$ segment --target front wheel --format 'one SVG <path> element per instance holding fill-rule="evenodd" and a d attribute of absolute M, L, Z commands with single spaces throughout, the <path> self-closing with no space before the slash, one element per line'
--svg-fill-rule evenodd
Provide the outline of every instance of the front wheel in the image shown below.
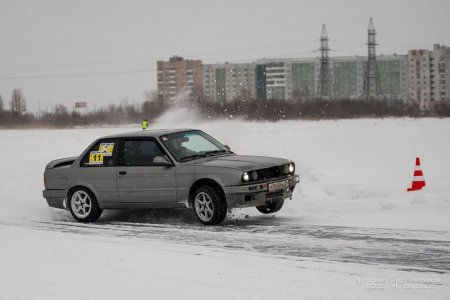
<path fill-rule="evenodd" d="M 262 213 L 265 214 L 273 213 L 277 212 L 283 207 L 284 201 L 285 200 L 276 200 L 272 202 L 264 205 L 258 206 L 256 206 L 256 209 Z"/>
<path fill-rule="evenodd" d="M 221 196 L 219 192 L 210 186 L 202 186 L 195 191 L 194 196 L 193 203 L 195 215 L 200 222 L 205 225 L 214 225 L 219 224 L 225 219 L 227 212 L 227 207 L 225 199 Z"/>
<path fill-rule="evenodd" d="M 96 198 L 94 194 L 88 189 L 83 187 L 79 187 L 74 189 L 68 196 L 68 207 L 72 215 L 77 221 L 84 222 L 93 222 L 97 220 L 102 213 L 102 209 L 100 208 Z"/>

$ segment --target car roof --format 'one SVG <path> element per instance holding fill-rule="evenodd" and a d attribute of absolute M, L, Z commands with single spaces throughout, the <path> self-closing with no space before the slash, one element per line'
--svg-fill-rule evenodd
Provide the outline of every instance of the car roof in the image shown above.
<path fill-rule="evenodd" d="M 143 130 L 132 132 L 110 135 L 102 137 L 102 139 L 105 138 L 122 138 L 126 137 L 130 138 L 139 137 L 151 137 L 158 138 L 163 135 L 181 132 L 199 130 L 197 129 L 151 129 L 149 130 Z"/>

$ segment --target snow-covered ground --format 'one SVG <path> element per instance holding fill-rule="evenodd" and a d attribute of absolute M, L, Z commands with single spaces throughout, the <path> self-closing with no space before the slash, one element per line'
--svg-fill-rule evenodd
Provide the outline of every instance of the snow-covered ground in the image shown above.
<path fill-rule="evenodd" d="M 229 146 L 235 153 L 284 157 L 295 161 L 302 180 L 293 197 L 276 216 L 262 216 L 254 209 L 235 210 L 218 232 L 198 225 L 189 212 L 175 213 L 173 217 L 163 213 L 106 213 L 96 226 L 89 226 L 80 231 L 66 211 L 49 209 L 41 195 L 44 165 L 52 159 L 78 155 L 95 137 L 140 129 L 136 126 L 113 128 L 53 130 L 0 130 L 2 162 L 0 176 L 0 299 L 35 298 L 112 299 L 132 296 L 168 299 L 178 297 L 186 299 L 200 298 L 295 299 L 363 298 L 450 299 L 450 142 L 450 119 L 379 119 L 323 121 L 247 122 L 238 120 L 199 122 L 188 111 L 178 110 L 167 114 L 151 126 L 159 128 L 178 127 L 202 129 Z M 416 155 L 420 156 L 427 185 L 422 191 L 406 192 L 411 183 Z M 433 284 L 425 286 L 403 284 L 404 279 L 433 280 Z M 125 222 L 134 228 L 130 234 L 107 234 L 122 231 L 125 225 L 114 221 Z M 234 237 L 242 245 L 230 247 Z M 158 224 L 152 229 L 145 224 Z"/>
<path fill-rule="evenodd" d="M 235 153 L 283 157 L 295 160 L 302 181 L 295 192 L 293 200 L 288 202 L 276 217 L 294 219 L 299 223 L 414 229 L 450 230 L 450 141 L 450 119 L 404 119 L 320 121 L 294 121 L 271 123 L 228 121 L 196 123 L 185 116 L 178 118 L 169 115 L 153 127 L 193 127 L 202 129 L 231 147 Z M 50 210 L 41 196 L 43 185 L 43 170 L 47 162 L 59 158 L 78 155 L 97 137 L 114 133 L 138 130 L 136 127 L 64 130 L 0 130 L 0 138 L 3 142 L 1 152 L 4 159 L 2 163 L 0 198 L 3 208 L 0 212 L 1 218 L 58 219 L 65 213 Z M 423 190 L 415 192 L 405 192 L 411 184 L 416 156 L 420 156 L 427 185 Z M 260 215 L 255 209 L 244 209 L 235 213 L 235 217 Z"/>
<path fill-rule="evenodd" d="M 36 230 L 28 227 L 0 225 L 0 240 L 1 248 L 0 299 L 210 299 L 438 299 L 449 299 L 450 276 L 446 274 L 405 271 L 367 264 L 341 263 L 279 255 L 212 247 L 201 247 L 184 243 L 174 243 L 136 236 L 116 236 L 94 233 L 95 229 L 84 232 Z"/>

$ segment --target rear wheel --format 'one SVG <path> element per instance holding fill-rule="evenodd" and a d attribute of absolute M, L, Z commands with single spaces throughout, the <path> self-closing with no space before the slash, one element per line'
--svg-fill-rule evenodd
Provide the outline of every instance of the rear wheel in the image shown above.
<path fill-rule="evenodd" d="M 257 206 L 256 207 L 257 210 L 264 214 L 274 213 L 279 211 L 283 206 L 284 202 L 284 200 L 276 200 L 270 203 L 266 203 L 265 205 Z"/>
<path fill-rule="evenodd" d="M 84 222 L 93 222 L 97 220 L 101 216 L 102 212 L 98 204 L 97 200 L 95 196 L 91 191 L 86 188 L 82 187 L 78 187 L 71 191 L 71 192 L 68 196 L 68 207 L 72 215 L 77 221 Z"/>
<path fill-rule="evenodd" d="M 194 211 L 197 218 L 202 224 L 207 225 L 213 225 L 220 224 L 225 219 L 227 212 L 227 207 L 225 199 L 221 195 L 218 191 L 210 186 L 202 186 L 196 190 L 193 197 L 193 201 Z"/>

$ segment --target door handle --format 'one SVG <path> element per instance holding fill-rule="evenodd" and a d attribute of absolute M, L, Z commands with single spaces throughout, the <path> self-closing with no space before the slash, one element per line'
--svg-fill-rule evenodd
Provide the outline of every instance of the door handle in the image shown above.
<path fill-rule="evenodd" d="M 119 171 L 118 173 L 121 175 L 126 175 L 127 172 L 125 171 Z"/>

